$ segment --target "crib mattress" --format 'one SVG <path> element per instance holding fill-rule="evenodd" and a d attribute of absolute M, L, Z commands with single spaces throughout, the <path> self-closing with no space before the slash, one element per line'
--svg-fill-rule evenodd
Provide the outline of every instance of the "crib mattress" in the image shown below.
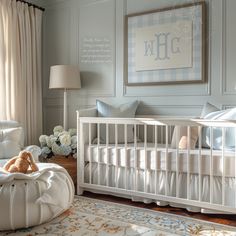
<path fill-rule="evenodd" d="M 190 173 L 195 174 L 199 173 L 199 165 L 201 161 L 201 173 L 204 175 L 210 175 L 211 158 L 212 160 L 213 172 L 213 176 L 222 176 L 224 171 L 225 177 L 235 177 L 235 170 L 236 160 L 234 151 L 224 151 L 224 156 L 221 150 L 201 149 L 201 154 L 199 159 L 199 149 L 187 150 L 179 150 L 171 148 L 166 149 L 165 145 L 161 144 L 157 144 L 157 150 L 154 143 L 148 143 L 145 152 L 144 143 L 137 143 L 136 149 L 134 149 L 134 144 L 128 144 L 126 149 L 124 144 L 118 144 L 116 147 L 114 144 L 104 145 L 85 145 L 84 155 L 84 159 L 86 162 L 106 164 L 115 166 L 136 168 L 144 170 L 144 169 L 153 170 L 176 171 L 178 163 L 179 172 Z M 212 159 L 211 157 L 211 150 L 212 152 Z"/>

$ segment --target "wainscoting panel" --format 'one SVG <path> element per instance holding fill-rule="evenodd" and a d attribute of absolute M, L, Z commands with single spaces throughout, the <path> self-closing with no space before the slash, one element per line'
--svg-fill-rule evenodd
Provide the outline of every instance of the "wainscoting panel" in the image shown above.
<path fill-rule="evenodd" d="M 79 0 L 79 39 L 78 37 L 79 44 L 79 61 L 81 73 L 82 85 L 82 90 L 80 91 L 80 95 L 85 96 L 115 96 L 116 89 L 115 76 L 115 60 L 116 48 L 115 50 L 116 42 L 116 0 Z"/>
<path fill-rule="evenodd" d="M 202 108 L 202 106 L 194 105 L 189 106 L 187 105 L 155 105 L 157 106 L 151 105 L 141 105 L 138 107 L 137 114 L 138 115 L 151 115 L 149 114 L 156 115 L 177 116 L 200 116 Z"/>
<path fill-rule="evenodd" d="M 236 44 L 235 46 L 236 39 L 236 29 L 234 23 L 236 20 L 235 9 L 236 11 L 236 1 L 234 0 L 222 0 L 222 39 L 222 64 L 223 68 L 222 73 L 222 82 L 223 94 L 228 95 L 235 95 L 236 93 L 236 68 L 235 64 L 236 58 Z"/>

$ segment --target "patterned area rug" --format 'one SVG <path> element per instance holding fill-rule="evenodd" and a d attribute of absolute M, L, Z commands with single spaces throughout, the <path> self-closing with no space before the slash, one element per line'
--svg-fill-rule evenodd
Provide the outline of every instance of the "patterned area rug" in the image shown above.
<path fill-rule="evenodd" d="M 199 236 L 203 235 L 206 236 L 229 236 L 236 235 L 236 228 L 221 225 L 170 214 L 134 207 L 88 198 L 79 196 L 75 198 L 72 208 L 49 223 L 27 229 L 25 229 L 14 231 L 2 232 L 0 235 L 12 235 L 23 236 L 44 235 L 53 236 L 57 235 L 96 236 L 168 236 L 184 235 Z"/>

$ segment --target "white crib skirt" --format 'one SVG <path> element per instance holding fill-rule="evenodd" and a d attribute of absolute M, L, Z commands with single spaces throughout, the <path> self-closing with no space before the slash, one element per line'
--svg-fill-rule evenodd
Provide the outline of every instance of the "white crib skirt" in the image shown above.
<path fill-rule="evenodd" d="M 146 176 L 146 189 L 147 193 L 155 193 L 165 195 L 165 191 L 167 191 L 167 195 L 176 197 L 177 189 L 180 198 L 187 199 L 187 173 L 178 173 L 178 186 L 176 186 L 176 172 L 172 171 L 167 171 L 158 170 L 156 174 L 154 170 L 149 170 L 145 173 L 144 169 L 137 169 L 136 178 L 137 185 L 135 189 L 135 168 L 127 168 L 127 175 L 125 167 L 117 167 L 117 181 L 116 178 L 116 167 L 113 165 L 100 164 L 98 171 L 98 163 L 92 163 L 92 167 L 89 162 L 85 167 L 85 182 L 90 184 L 90 171 L 91 169 L 91 184 L 98 184 L 99 179 L 101 185 L 112 187 L 116 187 L 116 180 L 118 183 L 118 188 L 125 189 L 126 175 L 127 177 L 127 190 L 135 190 L 142 192 L 145 191 L 144 185 Z M 225 204 L 226 206 L 235 207 L 235 179 L 231 177 L 226 177 L 225 182 Z M 218 204 L 222 204 L 222 177 L 218 176 L 213 176 L 213 203 Z M 198 174 L 190 174 L 190 200 L 199 200 L 199 178 Z M 202 201 L 209 202 L 210 200 L 210 175 L 202 175 Z M 159 205 L 165 205 L 169 204 L 168 202 L 164 202 L 132 196 L 130 198 L 135 201 L 142 201 L 146 203 L 155 202 Z M 173 206 L 183 207 L 193 211 L 201 211 L 201 208 L 191 208 L 188 206 L 170 203 Z M 167 190 L 165 190 L 166 186 L 167 181 Z M 107 172 L 109 176 L 105 176 Z M 155 176 L 157 176 L 157 180 L 155 180 Z"/>

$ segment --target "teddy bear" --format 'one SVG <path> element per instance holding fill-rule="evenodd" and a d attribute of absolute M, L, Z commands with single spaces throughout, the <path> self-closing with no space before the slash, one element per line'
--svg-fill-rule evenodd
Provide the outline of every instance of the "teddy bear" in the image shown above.
<path fill-rule="evenodd" d="M 29 173 L 35 172 L 39 170 L 30 152 L 23 150 L 25 151 L 21 151 L 18 156 L 16 156 L 10 159 L 3 167 L 4 170 L 11 173 L 18 172 L 26 174 Z"/>

